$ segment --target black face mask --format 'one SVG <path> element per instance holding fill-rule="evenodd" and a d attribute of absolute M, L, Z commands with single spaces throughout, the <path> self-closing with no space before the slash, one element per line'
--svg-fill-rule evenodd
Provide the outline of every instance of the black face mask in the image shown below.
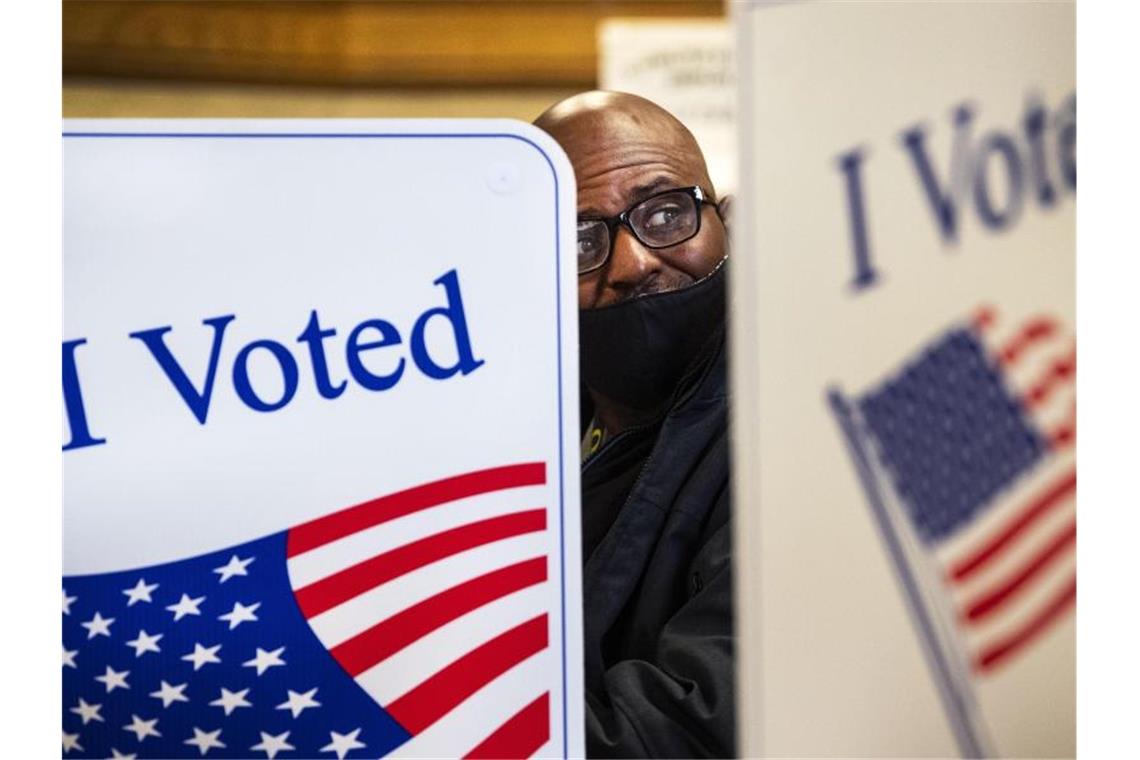
<path fill-rule="evenodd" d="M 672 395 L 682 377 L 712 334 L 724 321 L 726 304 L 725 259 L 705 278 L 685 288 L 643 296 L 609 306 L 579 312 L 581 373 L 584 384 L 601 395 L 630 409 L 656 410 Z"/>

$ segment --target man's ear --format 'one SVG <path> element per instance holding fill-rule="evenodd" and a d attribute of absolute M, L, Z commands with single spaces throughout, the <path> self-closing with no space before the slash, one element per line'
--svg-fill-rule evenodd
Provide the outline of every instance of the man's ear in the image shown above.
<path fill-rule="evenodd" d="M 731 233 L 732 219 L 732 211 L 734 203 L 734 196 L 730 195 L 725 195 L 717 204 L 718 213 L 727 230 Z"/>

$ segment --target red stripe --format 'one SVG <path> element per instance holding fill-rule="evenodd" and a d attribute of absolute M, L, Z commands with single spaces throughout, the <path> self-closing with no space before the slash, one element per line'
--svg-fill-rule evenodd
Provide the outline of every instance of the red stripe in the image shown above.
<path fill-rule="evenodd" d="M 1057 325 L 1053 320 L 1046 318 L 1037 318 L 1028 322 L 1017 336 L 1008 342 L 999 352 L 999 359 L 1002 363 L 1009 364 L 1015 362 L 1026 348 L 1034 343 L 1051 336 L 1057 331 Z"/>
<path fill-rule="evenodd" d="M 1074 408 L 1070 417 L 1066 422 L 1060 424 L 1049 433 L 1049 441 L 1052 448 L 1058 450 L 1070 447 L 1075 443 L 1076 427 L 1076 413 Z"/>
<path fill-rule="evenodd" d="M 537 462 L 500 467 L 464 474 L 418 486 L 353 506 L 298 526 L 289 531 L 287 557 L 292 557 L 378 524 L 440 504 L 480 494 L 512 488 L 546 483 L 545 463 Z"/>
<path fill-rule="evenodd" d="M 456 527 L 418 540 L 356 564 L 295 591 L 296 601 L 305 617 L 310 618 L 339 605 L 376 587 L 424 566 L 477 547 L 511 537 L 546 530 L 546 509 L 537 509 L 499 516 Z"/>
<path fill-rule="evenodd" d="M 976 312 L 972 320 L 973 327 L 980 332 L 984 331 L 993 325 L 996 318 L 995 310 L 989 306 L 982 306 Z"/>
<path fill-rule="evenodd" d="M 1062 556 L 1065 550 L 1075 543 L 1076 533 L 1076 525 L 1073 521 L 1059 533 L 1021 569 L 995 589 L 985 594 L 966 606 L 963 618 L 971 624 L 983 619 L 1001 606 L 1006 601 L 1017 594 L 1032 578 L 1040 573 L 1055 560 Z"/>
<path fill-rule="evenodd" d="M 410 607 L 345 641 L 332 649 L 331 654 L 351 676 L 355 677 L 435 630 L 469 612 L 522 589 L 547 581 L 546 558 L 534 558 L 488 573 L 441 592 Z"/>
<path fill-rule="evenodd" d="M 949 572 L 950 579 L 954 582 L 960 582 L 986 564 L 1005 546 L 1034 522 L 1045 514 L 1065 497 L 1075 490 L 1076 482 L 1076 473 L 1074 469 L 1063 476 L 1038 495 L 1023 509 L 996 535 L 978 550 L 952 565 Z"/>
<path fill-rule="evenodd" d="M 1046 400 L 1052 391 L 1066 381 L 1070 380 L 1075 375 L 1076 361 L 1076 353 L 1074 349 L 1069 356 L 1057 360 L 1052 363 L 1043 376 L 1026 394 L 1024 398 L 1027 406 L 1034 407 Z"/>
<path fill-rule="evenodd" d="M 475 760 L 485 760 L 530 758 L 550 739 L 549 712 L 549 693 L 546 693 L 522 709 L 463 757 Z"/>
<path fill-rule="evenodd" d="M 997 644 L 987 648 L 975 659 L 974 666 L 976 671 L 983 672 L 992 670 L 1018 651 L 1047 629 L 1049 625 L 1070 608 L 1075 601 L 1076 591 L 1076 580 L 1074 576 L 1070 582 L 1060 593 L 1056 594 L 1040 612 L 1023 627 Z"/>
<path fill-rule="evenodd" d="M 1075 426 L 1069 425 L 1064 425 L 1053 431 L 1050 437 L 1051 446 L 1055 449 L 1061 449 L 1069 447 L 1075 440 Z"/>
<path fill-rule="evenodd" d="M 412 735 L 418 734 L 451 711 L 481 688 L 526 659 L 548 647 L 547 616 L 544 614 L 520 625 L 483 644 L 444 668 L 387 706 L 388 712 Z"/>

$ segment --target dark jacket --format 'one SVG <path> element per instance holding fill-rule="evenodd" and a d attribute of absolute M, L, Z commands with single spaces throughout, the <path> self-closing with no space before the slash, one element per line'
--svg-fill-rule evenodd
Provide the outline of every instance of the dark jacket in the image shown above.
<path fill-rule="evenodd" d="M 623 433 L 611 440 L 583 467 L 586 734 L 589 757 L 697 757 L 734 755 L 734 655 L 732 605 L 730 498 L 724 334 L 721 328 L 681 382 L 665 419 L 655 425 Z"/>

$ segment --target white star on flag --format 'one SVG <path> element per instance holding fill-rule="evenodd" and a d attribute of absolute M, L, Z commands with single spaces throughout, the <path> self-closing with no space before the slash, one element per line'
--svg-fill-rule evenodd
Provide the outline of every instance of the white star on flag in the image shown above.
<path fill-rule="evenodd" d="M 250 750 L 259 750 L 265 752 L 269 760 L 273 760 L 278 752 L 282 751 L 296 749 L 287 741 L 291 731 L 287 731 L 275 736 L 262 731 L 260 733 L 262 741 L 252 746 Z"/>
<path fill-rule="evenodd" d="M 126 645 L 134 648 L 136 657 L 141 657 L 143 653 L 150 652 L 160 653 L 160 649 L 156 643 L 163 637 L 163 634 L 148 635 L 145 629 L 140 629 L 138 636 L 134 639 L 126 642 Z"/>
<path fill-rule="evenodd" d="M 297 718 L 305 708 L 319 707 L 320 703 L 313 698 L 318 690 L 314 688 L 302 694 L 288 689 L 288 699 L 284 702 L 276 706 L 276 709 L 282 710 L 287 709 L 292 713 L 293 718 Z"/>
<path fill-rule="evenodd" d="M 258 619 L 254 613 L 261 606 L 260 602 L 247 606 L 235 601 L 232 611 L 219 616 L 219 620 L 227 621 L 229 624 L 229 630 L 232 630 L 243 622 L 248 622 L 257 621 Z"/>
<path fill-rule="evenodd" d="M 77 714 L 81 717 L 83 725 L 86 725 L 89 721 L 94 720 L 100 722 L 105 722 L 100 713 L 102 704 L 88 704 L 83 698 L 79 698 L 77 707 L 70 708 L 70 712 Z"/>
<path fill-rule="evenodd" d="M 200 643 L 196 642 L 194 646 L 194 651 L 181 657 L 182 660 L 192 662 L 194 666 L 195 671 L 199 670 L 204 664 L 211 663 L 220 663 L 220 659 L 217 654 L 221 647 L 221 644 L 210 647 L 203 647 Z"/>
<path fill-rule="evenodd" d="M 183 617 L 187 615 L 200 615 L 199 605 L 205 600 L 204 596 L 191 599 L 187 594 L 183 593 L 178 603 L 166 607 L 166 609 L 174 613 L 174 621 L 178 621 Z"/>
<path fill-rule="evenodd" d="M 361 728 L 357 728 L 347 734 L 341 734 L 334 731 L 330 731 L 331 742 L 320 749 L 321 752 L 335 752 L 337 756 L 338 760 L 343 760 L 349 751 L 354 749 L 367 747 L 365 743 L 358 741 L 358 737 L 361 732 Z"/>
<path fill-rule="evenodd" d="M 126 731 L 135 733 L 138 741 L 141 742 L 146 738 L 150 736 L 161 737 L 161 734 L 155 727 L 158 722 L 157 718 L 149 720 L 143 720 L 136 714 L 132 714 L 132 722 L 122 728 Z"/>
<path fill-rule="evenodd" d="M 269 667 L 286 665 L 279 655 L 286 649 L 283 646 L 269 653 L 257 646 L 255 657 L 243 663 L 244 667 L 255 667 L 257 671 L 257 675 L 261 676 Z"/>
<path fill-rule="evenodd" d="M 127 754 L 119 752 L 116 748 L 112 748 L 112 760 L 137 760 L 137 754 L 133 753 Z"/>
<path fill-rule="evenodd" d="M 115 621 L 115 618 L 103 618 L 97 610 L 90 621 L 81 623 L 82 626 L 88 630 L 88 641 L 98 635 L 110 636 L 109 626 Z"/>
<path fill-rule="evenodd" d="M 127 606 L 129 607 L 139 601 L 152 602 L 151 593 L 160 586 L 156 583 L 152 584 L 147 584 L 144 579 L 140 578 L 135 586 L 129 589 L 123 589 L 122 593 L 128 596 Z"/>
<path fill-rule="evenodd" d="M 83 747 L 78 743 L 79 733 L 71 734 L 64 732 L 62 734 L 62 747 L 65 754 L 70 752 L 72 750 L 83 751 Z"/>
<path fill-rule="evenodd" d="M 64 588 L 62 596 L 62 612 L 66 615 L 70 615 L 70 606 L 78 598 L 75 596 L 69 596 Z"/>
<path fill-rule="evenodd" d="M 96 676 L 95 680 L 99 681 L 105 684 L 106 692 L 110 693 L 116 688 L 130 689 L 126 679 L 130 671 L 126 671 L 116 672 L 108 665 L 103 676 Z"/>
<path fill-rule="evenodd" d="M 207 732 L 203 731 L 196 727 L 193 727 L 194 737 L 184 740 L 184 744 L 196 746 L 203 756 L 212 748 L 225 748 L 226 745 L 218 739 L 222 729 Z"/>
<path fill-rule="evenodd" d="M 346 522 L 343 508 L 297 526 L 277 525 L 273 533 L 241 543 L 202 545 L 203 553 L 145 566 L 127 557 L 109 559 L 124 569 L 64 578 L 62 629 L 52 640 L 61 644 L 63 698 L 56 702 L 57 718 L 81 750 L 61 750 L 61 756 L 108 758 L 117 749 L 143 757 L 252 757 L 275 760 L 297 757 L 332 760 L 400 754 L 459 757 L 478 747 L 500 746 L 522 729 L 529 741 L 560 742 L 559 641 L 550 636 L 550 599 L 541 586 L 550 583 L 549 510 L 532 505 L 556 485 L 548 480 L 549 463 L 536 461 L 455 475 L 372 498 Z M 434 508 L 441 499 L 456 501 L 454 524 L 424 519 L 376 544 L 372 521 Z M 528 537 L 515 551 L 497 550 L 495 542 L 515 535 Z M 481 698 L 501 689 L 521 691 L 509 704 Z M 509 615 L 483 608 L 509 596 Z M 480 516 L 472 518 L 465 500 L 478 495 Z M 437 557 L 454 558 L 441 576 Z M 500 497 L 494 491 L 529 488 Z"/>
<path fill-rule="evenodd" d="M 160 689 L 150 693 L 149 696 L 156 698 L 161 699 L 164 708 L 168 708 L 173 702 L 187 702 L 190 700 L 183 694 L 189 683 L 185 683 L 175 686 L 170 684 L 162 679 Z"/>
<path fill-rule="evenodd" d="M 212 571 L 220 575 L 219 583 L 223 583 L 234 576 L 248 576 L 247 566 L 253 562 L 256 557 L 251 557 L 244 559 L 240 559 L 235 553 L 226 565 L 216 568 Z"/>
<path fill-rule="evenodd" d="M 246 695 L 250 692 L 250 687 L 237 692 L 232 692 L 222 686 L 221 693 L 219 698 L 210 702 L 210 706 L 218 706 L 223 708 L 226 716 L 230 715 L 233 710 L 239 707 L 252 707 L 252 704 L 246 700 Z"/>

